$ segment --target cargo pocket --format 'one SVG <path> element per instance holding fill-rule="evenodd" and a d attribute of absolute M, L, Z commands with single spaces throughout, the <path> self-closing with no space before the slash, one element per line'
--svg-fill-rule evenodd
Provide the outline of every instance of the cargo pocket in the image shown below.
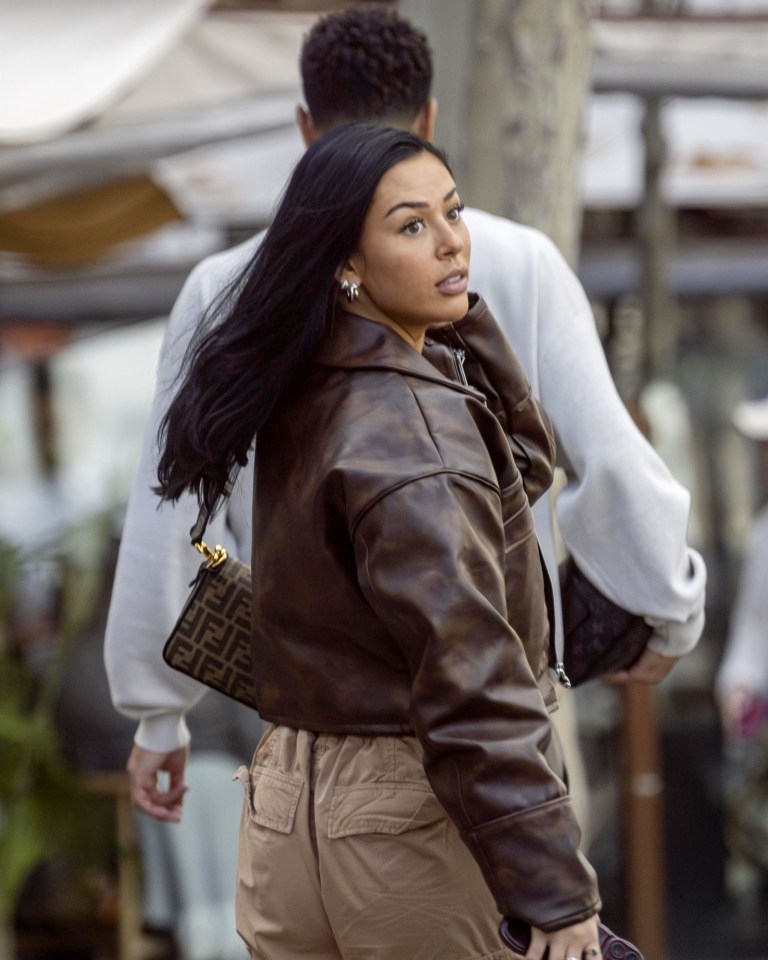
<path fill-rule="evenodd" d="M 238 770 L 234 778 L 240 780 L 245 789 L 250 821 L 254 823 L 280 833 L 287 834 L 291 833 L 299 800 L 304 784 L 302 779 L 261 767 L 255 765 L 250 771 L 243 765 Z"/>
<path fill-rule="evenodd" d="M 398 835 L 419 829 L 447 818 L 447 814 L 432 791 L 417 783 L 411 784 L 399 782 L 382 781 L 350 787 L 335 787 L 331 802 L 328 829 L 329 840 L 364 834 Z"/>

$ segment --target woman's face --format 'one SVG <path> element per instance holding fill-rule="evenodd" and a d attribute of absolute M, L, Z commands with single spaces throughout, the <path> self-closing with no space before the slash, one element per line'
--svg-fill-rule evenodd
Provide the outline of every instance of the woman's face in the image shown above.
<path fill-rule="evenodd" d="M 461 216 L 462 207 L 452 176 L 439 159 L 425 151 L 394 166 L 380 180 L 365 219 L 358 248 L 347 262 L 341 278 L 360 285 L 359 300 L 344 307 L 356 314 L 390 326 L 419 350 L 423 346 L 424 332 L 428 327 L 460 320 L 468 310 L 468 278 L 470 238 Z"/>

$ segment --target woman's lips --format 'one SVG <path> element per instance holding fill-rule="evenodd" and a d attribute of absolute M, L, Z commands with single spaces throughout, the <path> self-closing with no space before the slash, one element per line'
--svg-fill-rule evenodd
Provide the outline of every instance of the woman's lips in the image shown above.
<path fill-rule="evenodd" d="M 442 293 L 449 295 L 457 295 L 465 293 L 468 287 L 468 277 L 466 272 L 456 271 L 448 276 L 443 280 L 436 284 L 437 289 Z"/>

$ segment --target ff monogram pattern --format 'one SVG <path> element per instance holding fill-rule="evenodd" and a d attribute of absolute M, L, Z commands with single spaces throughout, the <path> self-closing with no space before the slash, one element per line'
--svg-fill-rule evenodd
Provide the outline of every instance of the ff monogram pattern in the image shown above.
<path fill-rule="evenodd" d="M 221 566 L 209 568 L 203 563 L 198 572 L 193 589 L 163 650 L 163 658 L 169 666 L 256 710 L 252 668 L 251 607 L 252 595 L 250 567 L 230 555 Z"/>

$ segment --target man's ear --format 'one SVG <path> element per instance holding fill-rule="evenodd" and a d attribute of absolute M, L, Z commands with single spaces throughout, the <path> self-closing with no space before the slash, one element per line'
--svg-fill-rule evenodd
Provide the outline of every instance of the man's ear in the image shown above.
<path fill-rule="evenodd" d="M 426 140 L 431 142 L 434 136 L 438 107 L 438 100 L 434 97 L 430 97 L 418 112 L 411 129 L 416 134 Z"/>
<path fill-rule="evenodd" d="M 319 135 L 316 130 L 311 115 L 308 110 L 298 103 L 295 110 L 295 119 L 305 146 L 308 148 L 317 140 Z"/>

